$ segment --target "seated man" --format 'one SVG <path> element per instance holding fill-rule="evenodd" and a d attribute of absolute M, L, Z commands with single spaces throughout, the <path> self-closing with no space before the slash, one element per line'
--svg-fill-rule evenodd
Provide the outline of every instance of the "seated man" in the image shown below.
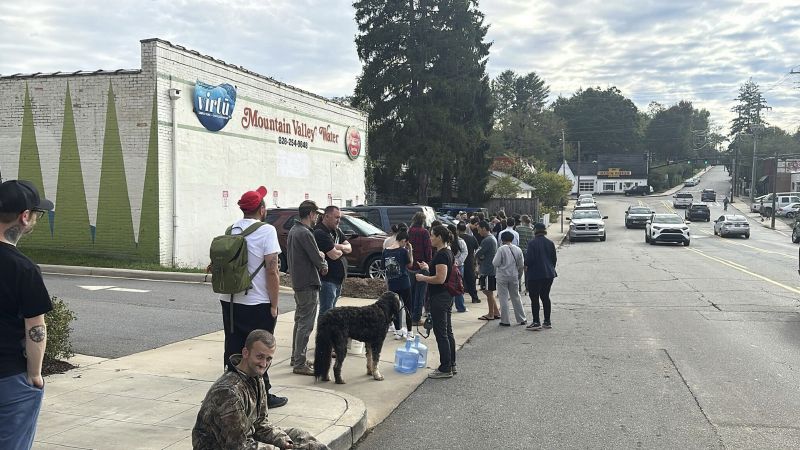
<path fill-rule="evenodd" d="M 249 333 L 241 354 L 231 355 L 230 360 L 235 367 L 224 374 L 211 386 L 198 413 L 197 420 L 192 432 L 192 442 L 194 450 L 241 449 L 263 450 L 290 449 L 328 450 L 327 446 L 319 442 L 307 432 L 296 428 L 280 429 L 268 421 L 266 391 L 262 376 L 271 364 L 276 347 L 276 341 L 272 334 L 264 330 L 256 329 Z"/>

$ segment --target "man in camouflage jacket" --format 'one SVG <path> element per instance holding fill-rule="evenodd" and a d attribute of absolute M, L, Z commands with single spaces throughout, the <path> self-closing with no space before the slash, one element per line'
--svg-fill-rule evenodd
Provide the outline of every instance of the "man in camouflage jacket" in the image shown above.
<path fill-rule="evenodd" d="M 266 391 L 262 376 L 272 362 L 276 344 L 274 336 L 265 330 L 254 330 L 248 336 L 241 354 L 231 356 L 230 360 L 234 368 L 229 370 L 212 385 L 203 402 L 192 432 L 192 442 L 194 450 L 244 449 L 253 450 L 301 449 L 318 450 L 328 450 L 327 446 L 319 442 L 307 432 L 296 428 L 282 429 L 271 424 L 268 419 Z"/>

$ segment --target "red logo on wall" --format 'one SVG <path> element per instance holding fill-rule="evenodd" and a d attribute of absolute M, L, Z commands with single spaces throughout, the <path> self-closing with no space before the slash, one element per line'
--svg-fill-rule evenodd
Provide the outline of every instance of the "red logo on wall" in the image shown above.
<path fill-rule="evenodd" d="M 361 152 L 362 145 L 361 138 L 360 134 L 356 127 L 351 126 L 347 129 L 346 133 L 345 144 L 347 155 L 351 160 L 356 160 L 359 156 Z"/>

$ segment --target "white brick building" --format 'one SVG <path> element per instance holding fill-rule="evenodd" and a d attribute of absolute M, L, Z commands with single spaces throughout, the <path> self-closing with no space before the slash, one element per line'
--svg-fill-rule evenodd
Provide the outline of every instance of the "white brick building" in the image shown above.
<path fill-rule="evenodd" d="M 366 116 L 359 111 L 162 40 L 142 40 L 142 69 L 130 70 L 0 76 L 0 175 L 4 179 L 23 178 L 33 180 L 56 205 L 55 210 L 23 245 L 60 251 L 118 256 L 186 266 L 204 266 L 208 261 L 208 243 L 242 214 L 235 203 L 243 192 L 265 184 L 269 191 L 268 205 L 295 206 L 308 197 L 322 206 L 332 203 L 343 206 L 364 202 L 365 190 Z M 229 120 L 219 131 L 211 131 L 201 123 L 194 105 L 196 83 L 213 87 L 228 84 L 235 93 L 235 102 L 210 103 L 223 89 L 214 90 L 200 106 L 221 111 L 233 103 Z M 347 155 L 346 142 L 357 155 Z"/>

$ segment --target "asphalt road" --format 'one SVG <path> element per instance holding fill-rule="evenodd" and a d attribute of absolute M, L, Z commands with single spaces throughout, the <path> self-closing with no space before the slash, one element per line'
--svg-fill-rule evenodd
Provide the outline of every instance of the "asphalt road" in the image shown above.
<path fill-rule="evenodd" d="M 50 293 L 64 300 L 77 316 L 72 332 L 73 350 L 77 353 L 108 358 L 113 358 L 140 352 L 222 329 L 221 307 L 217 295 L 211 291 L 210 284 L 101 277 L 45 274 L 44 279 Z M 291 294 L 281 293 L 279 307 L 281 312 L 294 310 L 295 304 Z"/>
<path fill-rule="evenodd" d="M 714 237 L 711 223 L 691 223 L 692 246 L 645 244 L 643 231 L 624 228 L 624 211 L 629 204 L 647 203 L 661 212 L 671 211 L 671 197 L 599 197 L 601 212 L 607 216 L 608 241 L 565 243 L 559 250 L 558 276 L 553 287 L 553 329 L 533 333 L 520 327 L 501 328 L 491 321 L 458 354 L 459 374 L 448 380 L 427 380 L 381 424 L 362 440 L 357 449 L 412 448 L 514 448 L 800 448 L 800 371 L 800 280 L 797 273 L 797 247 L 786 235 L 753 222 L 750 240 Z M 705 175 L 693 192 L 709 187 L 716 189 L 721 200 L 729 186 L 725 172 L 718 166 Z M 722 214 L 722 204 L 711 204 L 712 218 Z"/>

